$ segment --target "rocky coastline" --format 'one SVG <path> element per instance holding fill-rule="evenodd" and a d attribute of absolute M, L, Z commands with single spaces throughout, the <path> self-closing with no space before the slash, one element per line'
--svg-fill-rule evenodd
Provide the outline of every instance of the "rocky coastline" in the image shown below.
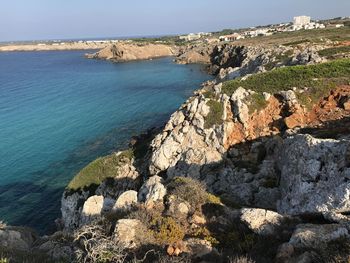
<path fill-rule="evenodd" d="M 168 45 L 160 44 L 145 44 L 123 43 L 118 43 L 108 46 L 101 50 L 95 53 L 91 54 L 86 54 L 86 58 L 95 59 L 99 59 L 110 60 L 116 62 L 123 62 L 139 60 L 146 60 L 164 57 L 174 56 L 176 53 L 176 47 Z"/>
<path fill-rule="evenodd" d="M 168 56 L 173 56 L 178 64 L 198 63 L 207 64 L 209 71 L 217 76 L 215 80 L 206 83 L 175 112 L 165 126 L 133 139 L 129 149 L 99 159 L 87 166 L 71 181 L 62 197 L 62 217 L 58 222 L 60 231 L 51 236 L 39 237 L 30 230 L 0 225 L 0 246 L 45 254 L 52 260 L 62 260 L 82 262 L 324 262 L 347 262 L 350 251 L 350 104 L 349 59 L 330 59 L 320 55 L 318 51 L 326 49 L 330 45 L 305 44 L 296 47 L 284 46 L 237 46 L 230 44 L 189 46 L 178 48 L 161 45 L 116 45 L 110 46 L 88 57 L 119 62 Z"/>

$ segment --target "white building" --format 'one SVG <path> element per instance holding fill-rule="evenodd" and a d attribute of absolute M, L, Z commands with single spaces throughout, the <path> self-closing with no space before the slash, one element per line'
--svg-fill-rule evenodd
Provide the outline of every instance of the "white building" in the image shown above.
<path fill-rule="evenodd" d="M 201 34 L 197 34 L 191 33 L 190 34 L 183 36 L 178 37 L 182 40 L 188 41 L 192 41 L 197 40 L 201 38 Z"/>
<path fill-rule="evenodd" d="M 307 16 L 296 16 L 298 17 L 294 17 L 293 21 L 293 25 L 297 27 L 302 27 L 310 23 L 311 21 L 311 17 Z"/>
<path fill-rule="evenodd" d="M 221 41 L 233 41 L 241 39 L 243 39 L 245 38 L 241 35 L 237 33 L 234 33 L 230 35 L 220 36 L 219 39 Z"/>

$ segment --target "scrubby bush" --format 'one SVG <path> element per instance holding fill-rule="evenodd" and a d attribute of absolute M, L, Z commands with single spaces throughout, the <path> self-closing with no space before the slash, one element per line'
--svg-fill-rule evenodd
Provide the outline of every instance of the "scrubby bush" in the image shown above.
<path fill-rule="evenodd" d="M 168 190 L 169 194 L 176 196 L 176 197 L 188 202 L 193 208 L 197 209 L 206 202 L 206 201 L 208 197 L 204 184 L 194 179 L 187 177 L 174 177 L 176 178 L 172 179 L 168 185 Z"/>
<path fill-rule="evenodd" d="M 76 252 L 77 262 L 99 262 L 103 263 L 112 262 L 120 263 L 125 262 L 126 257 L 128 256 L 126 252 L 113 238 L 108 232 L 108 227 L 100 222 L 95 221 L 89 225 L 83 226 L 74 233 L 75 238 L 75 242 L 78 246 Z"/>
<path fill-rule="evenodd" d="M 155 238 L 158 243 L 158 244 L 167 245 L 180 241 L 184 238 L 185 234 L 185 232 L 182 226 L 176 222 L 173 218 L 169 217 L 160 217 L 158 218 L 154 218 L 152 222 L 151 223 L 151 232 Z"/>
<path fill-rule="evenodd" d="M 223 122 L 222 118 L 224 109 L 222 103 L 212 99 L 208 101 L 207 104 L 210 108 L 209 114 L 205 117 L 205 129 L 208 129 L 214 126 L 215 125 L 219 125 Z"/>
<path fill-rule="evenodd" d="M 345 53 L 349 53 L 350 51 L 350 46 L 341 46 L 337 47 L 329 48 L 321 50 L 318 52 L 320 56 L 329 57 L 339 54 Z"/>

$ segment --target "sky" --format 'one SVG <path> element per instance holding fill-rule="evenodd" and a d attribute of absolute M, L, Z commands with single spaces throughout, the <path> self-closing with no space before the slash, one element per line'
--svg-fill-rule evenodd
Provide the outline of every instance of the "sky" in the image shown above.
<path fill-rule="evenodd" d="M 343 16 L 350 16 L 350 0 L 205 0 L 0 0 L 0 41 L 92 38 L 131 36 L 144 36 L 217 31 L 226 28 L 237 28 L 291 21 L 294 16 L 301 15 L 308 15 L 315 19 L 329 18 Z"/>

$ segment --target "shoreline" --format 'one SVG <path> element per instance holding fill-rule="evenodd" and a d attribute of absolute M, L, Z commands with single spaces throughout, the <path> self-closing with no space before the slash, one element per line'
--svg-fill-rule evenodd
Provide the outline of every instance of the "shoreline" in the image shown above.
<path fill-rule="evenodd" d="M 71 43 L 43 44 L 45 43 L 31 44 L 9 45 L 0 45 L 0 52 L 16 52 L 37 51 L 37 52 L 44 51 L 57 51 L 78 50 L 97 50 L 102 49 L 111 44 L 110 42 L 106 43 L 102 43 L 96 42 L 91 43 L 81 42 L 83 43 L 78 42 L 75 42 Z"/>

